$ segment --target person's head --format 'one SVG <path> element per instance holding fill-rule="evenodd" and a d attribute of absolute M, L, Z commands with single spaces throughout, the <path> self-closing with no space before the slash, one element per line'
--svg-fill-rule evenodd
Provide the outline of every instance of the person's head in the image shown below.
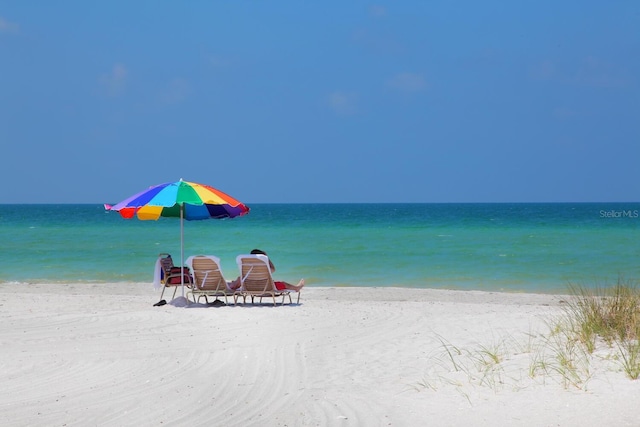
<path fill-rule="evenodd" d="M 250 253 L 255 255 L 259 255 L 257 254 L 268 256 L 267 253 L 259 249 L 253 249 Z M 275 267 L 271 260 L 269 258 L 269 265 L 272 272 L 275 271 Z"/>

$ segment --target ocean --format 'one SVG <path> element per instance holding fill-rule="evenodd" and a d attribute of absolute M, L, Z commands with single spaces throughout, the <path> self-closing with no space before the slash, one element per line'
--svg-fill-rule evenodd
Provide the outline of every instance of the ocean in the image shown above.
<path fill-rule="evenodd" d="M 640 278 L 640 203 L 475 203 L 471 204 L 255 204 L 248 215 L 232 219 L 184 222 L 184 256 L 202 254 L 220 256 L 224 275 L 230 280 L 238 276 L 235 256 L 257 248 L 267 251 L 276 266 L 275 279 L 295 282 L 304 277 L 309 286 L 405 287 L 495 291 L 565 293 L 569 284 L 604 287 L 621 281 L 634 282 Z M 0 205 L 0 257 L 3 267 L 0 271 L 0 281 L 19 284 L 60 282 L 71 283 L 148 282 L 151 286 L 154 264 L 159 253 L 170 253 L 177 265 L 180 259 L 180 220 L 173 218 L 162 218 L 157 221 L 126 220 L 96 204 L 5 205 Z"/>

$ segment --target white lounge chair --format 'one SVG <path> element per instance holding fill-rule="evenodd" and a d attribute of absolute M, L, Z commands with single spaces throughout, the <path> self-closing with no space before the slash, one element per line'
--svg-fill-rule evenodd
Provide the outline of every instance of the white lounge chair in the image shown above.
<path fill-rule="evenodd" d="M 162 287 L 162 291 L 160 299 L 162 301 L 165 290 L 172 287 L 174 288 L 172 299 L 173 297 L 174 299 L 178 288 L 183 285 L 188 288 L 190 288 L 192 284 L 192 278 L 188 267 L 181 268 L 174 265 L 170 254 L 166 253 L 161 253 L 157 260 L 154 275 L 154 288 L 159 289 Z M 183 278 L 181 280 L 181 274 L 183 274 Z"/>
<path fill-rule="evenodd" d="M 296 292 L 298 295 L 297 303 L 299 303 L 300 293 L 290 289 L 280 290 L 276 288 L 274 280 L 272 276 L 268 256 L 259 254 L 255 255 L 237 255 L 236 261 L 240 271 L 241 286 L 239 288 L 245 302 L 248 296 L 253 304 L 255 298 L 259 298 L 262 303 L 262 298 L 267 297 L 273 298 L 274 307 L 276 304 L 276 297 L 282 297 L 282 304 L 284 304 L 285 297 L 289 297 L 289 302 L 292 303 L 291 294 Z"/>
<path fill-rule="evenodd" d="M 213 256 L 198 255 L 189 257 L 186 262 L 191 271 L 194 281 L 193 285 L 188 293 L 193 297 L 194 302 L 198 302 L 203 296 L 208 304 L 208 297 L 224 297 L 226 303 L 228 303 L 228 297 L 233 297 L 235 303 L 240 292 L 230 289 L 227 282 L 222 273 L 220 265 L 220 258 Z"/>

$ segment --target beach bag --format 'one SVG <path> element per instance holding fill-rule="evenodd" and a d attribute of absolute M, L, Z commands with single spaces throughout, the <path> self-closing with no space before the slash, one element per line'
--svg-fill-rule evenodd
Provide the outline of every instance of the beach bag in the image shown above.
<path fill-rule="evenodd" d="M 174 266 L 170 268 L 170 270 L 166 280 L 166 285 L 181 285 L 181 280 L 180 276 L 181 272 L 181 267 Z M 183 283 L 189 285 L 187 284 L 192 284 L 192 279 L 189 268 L 185 266 L 183 268 L 184 276 Z"/>

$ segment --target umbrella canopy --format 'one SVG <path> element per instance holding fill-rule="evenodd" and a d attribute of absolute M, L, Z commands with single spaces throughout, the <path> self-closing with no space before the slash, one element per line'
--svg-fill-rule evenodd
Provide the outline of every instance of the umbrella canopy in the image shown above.
<path fill-rule="evenodd" d="M 180 180 L 180 181 L 153 186 L 112 206 L 104 205 L 109 210 L 118 211 L 123 218 L 131 218 L 135 216 L 141 220 L 156 220 L 160 217 L 182 217 L 188 220 L 201 220 L 213 218 L 231 218 L 249 213 L 249 208 L 237 200 L 211 186 Z"/>
<path fill-rule="evenodd" d="M 112 206 L 105 204 L 105 209 L 119 212 L 122 217 L 128 219 L 135 217 L 141 220 L 156 220 L 162 217 L 173 217 L 180 218 L 181 256 L 181 268 L 184 264 L 183 219 L 192 220 L 216 219 L 231 218 L 246 214 L 250 211 L 247 206 L 228 195 L 212 187 L 207 185 L 180 180 L 180 181 L 153 186 L 122 201 Z M 184 283 L 182 283 L 182 292 L 184 297 Z"/>

